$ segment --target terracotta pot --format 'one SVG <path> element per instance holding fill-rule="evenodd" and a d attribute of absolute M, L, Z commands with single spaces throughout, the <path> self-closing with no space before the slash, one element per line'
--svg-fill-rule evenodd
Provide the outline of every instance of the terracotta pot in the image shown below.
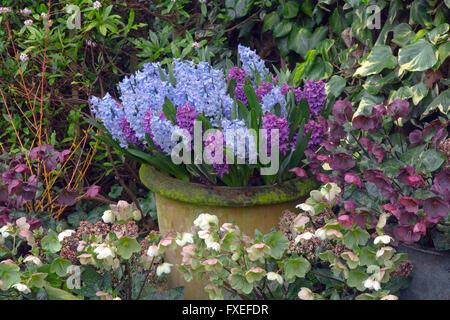
<path fill-rule="evenodd" d="M 318 183 L 311 179 L 296 178 L 276 185 L 268 186 L 244 187 L 211 186 L 183 181 L 166 176 L 148 165 L 142 165 L 140 169 L 140 178 L 143 184 L 155 193 L 159 228 L 162 235 L 170 231 L 189 232 L 194 220 L 202 213 L 209 213 L 218 216 L 220 223 L 230 222 L 238 225 L 241 230 L 249 236 L 253 236 L 255 228 L 264 233 L 277 226 L 282 212 L 287 209 L 293 210 L 297 204 L 309 196 L 310 191 L 318 187 Z M 194 280 L 188 283 L 184 279 L 183 275 L 173 268 L 169 278 L 169 286 L 172 288 L 180 286 L 185 286 L 185 299 L 209 299 L 203 289 L 205 285 Z M 175 265 L 181 262 L 180 249 L 168 250 L 165 254 L 165 261 Z"/>

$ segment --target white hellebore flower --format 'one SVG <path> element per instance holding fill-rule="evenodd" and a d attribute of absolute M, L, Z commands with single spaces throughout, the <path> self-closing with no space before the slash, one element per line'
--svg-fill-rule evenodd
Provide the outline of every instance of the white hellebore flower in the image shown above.
<path fill-rule="evenodd" d="M 302 287 L 300 291 L 298 293 L 298 297 L 302 300 L 314 300 L 314 295 L 312 291 L 308 288 L 304 287 Z"/>
<path fill-rule="evenodd" d="M 114 258 L 115 256 L 114 252 L 113 251 L 110 247 L 103 243 L 94 250 L 94 251 L 97 255 L 97 258 L 100 259 L 105 259 L 109 257 Z"/>
<path fill-rule="evenodd" d="M 14 284 L 12 287 L 16 288 L 17 290 L 26 294 L 31 292 L 31 291 L 28 286 L 25 286 L 27 285 L 20 283 L 16 283 L 18 284 Z"/>
<path fill-rule="evenodd" d="M 169 274 L 171 272 L 171 268 L 173 265 L 174 264 L 167 263 L 163 263 L 157 267 L 157 269 L 156 273 L 158 277 L 159 277 L 164 274 Z"/>
<path fill-rule="evenodd" d="M 315 210 L 314 207 L 305 203 L 303 203 L 296 206 L 296 208 L 298 208 L 313 215 L 315 214 Z"/>
<path fill-rule="evenodd" d="M 213 225 L 218 225 L 218 217 L 214 215 L 212 215 L 205 213 L 201 213 L 194 222 L 194 225 L 198 227 L 202 230 L 209 230 L 212 224 Z"/>
<path fill-rule="evenodd" d="M 38 266 L 41 266 L 42 264 L 41 260 L 37 257 L 32 255 L 28 255 L 23 261 L 24 262 L 29 262 L 33 263 Z"/>
<path fill-rule="evenodd" d="M 11 235 L 11 231 L 13 231 L 13 225 L 11 223 L 7 223 L 6 225 L 1 228 L 0 229 L 1 236 L 6 239 L 7 238 Z"/>
<path fill-rule="evenodd" d="M 178 238 L 174 241 L 176 242 L 178 246 L 183 246 L 187 243 L 191 243 L 191 245 L 194 241 L 193 236 L 193 234 L 184 232 L 186 233 L 182 233 L 181 238 Z"/>
<path fill-rule="evenodd" d="M 384 244 L 388 244 L 391 240 L 392 238 L 388 235 L 381 235 L 383 236 L 379 236 L 375 238 L 374 243 L 375 244 L 377 244 L 381 242 Z"/>
<path fill-rule="evenodd" d="M 69 237 L 74 233 L 76 232 L 73 230 L 68 229 L 66 230 L 65 230 L 58 234 L 58 238 L 59 242 L 62 242 L 65 237 Z"/>
<path fill-rule="evenodd" d="M 320 228 L 315 231 L 315 237 L 319 238 L 321 240 L 326 240 L 326 231 L 324 229 Z"/>
<path fill-rule="evenodd" d="M 302 239 L 307 240 L 309 240 L 314 237 L 314 236 L 315 235 L 310 232 L 305 232 L 305 233 L 298 235 L 295 239 L 295 243 L 297 243 L 301 241 Z"/>
<path fill-rule="evenodd" d="M 211 232 L 207 230 L 202 230 L 198 231 L 198 237 L 201 239 L 205 240 L 209 238 L 210 238 L 211 234 Z"/>
<path fill-rule="evenodd" d="M 380 286 L 380 282 L 376 280 L 371 277 L 368 278 L 368 279 L 364 281 L 364 287 L 378 291 L 381 287 Z"/>
<path fill-rule="evenodd" d="M 320 191 L 327 201 L 333 201 L 337 195 L 341 192 L 341 188 L 335 183 L 327 183 L 327 184 L 323 186 L 320 190 Z"/>
<path fill-rule="evenodd" d="M 160 254 L 159 249 L 159 247 L 155 245 L 151 245 L 151 247 L 150 245 L 147 251 L 147 255 L 150 257 L 154 257 L 159 255 Z"/>
<path fill-rule="evenodd" d="M 269 272 L 268 274 L 267 272 L 267 279 L 272 281 L 276 280 L 281 286 L 283 284 L 283 280 L 282 276 L 277 273 L 273 272 Z"/>
<path fill-rule="evenodd" d="M 213 237 L 209 237 L 205 239 L 205 242 L 207 246 L 207 248 L 214 249 L 212 250 L 219 251 L 220 249 L 220 244 L 218 242 L 214 241 Z"/>
<path fill-rule="evenodd" d="M 113 223 L 115 219 L 115 216 L 112 210 L 106 210 L 103 214 L 102 216 L 102 220 L 106 223 Z"/>

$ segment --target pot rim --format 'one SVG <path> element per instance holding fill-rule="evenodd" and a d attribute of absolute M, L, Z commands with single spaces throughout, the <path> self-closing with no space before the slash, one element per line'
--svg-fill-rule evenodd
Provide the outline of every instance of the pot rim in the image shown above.
<path fill-rule="evenodd" d="M 167 176 L 146 164 L 142 164 L 139 171 L 139 175 L 142 183 L 148 188 L 159 195 L 172 199 L 188 203 L 200 205 L 230 207 L 243 207 L 276 204 L 297 200 L 307 195 L 318 186 L 318 182 L 310 178 L 296 178 L 273 185 L 241 187 L 215 186 L 205 185 L 181 180 Z"/>

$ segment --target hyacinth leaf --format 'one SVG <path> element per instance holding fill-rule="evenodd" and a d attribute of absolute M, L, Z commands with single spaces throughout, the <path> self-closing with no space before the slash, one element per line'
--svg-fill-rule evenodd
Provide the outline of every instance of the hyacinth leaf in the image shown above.
<path fill-rule="evenodd" d="M 83 300 L 83 296 L 75 296 L 64 290 L 53 287 L 50 284 L 46 283 L 45 285 L 44 283 L 44 288 L 50 300 Z"/>
<path fill-rule="evenodd" d="M 329 100 L 327 105 L 323 108 L 322 109 L 320 115 L 324 117 L 326 119 L 331 115 L 333 106 L 334 106 L 336 99 L 336 97 L 332 96 L 327 98 L 329 99 Z"/>
<path fill-rule="evenodd" d="M 119 243 L 117 249 L 119 251 L 117 251 L 120 256 L 125 259 L 130 259 L 133 254 L 138 252 L 142 249 L 141 248 L 138 242 L 134 239 L 125 236 L 125 237 L 120 238 Z"/>
<path fill-rule="evenodd" d="M 20 282 L 20 271 L 19 267 L 15 264 L 11 263 L 3 263 L 1 264 L 0 265 L 0 277 L 1 281 L 0 285 L 0 289 L 5 290 L 9 289 L 11 286 L 15 284 Z"/>
<path fill-rule="evenodd" d="M 260 113 L 262 113 L 262 108 L 258 98 L 255 92 L 252 84 L 248 78 L 247 76 L 245 80 L 244 90 L 249 103 L 249 107 L 250 109 L 254 109 Z"/>
<path fill-rule="evenodd" d="M 230 96 L 234 96 L 234 92 L 237 85 L 237 83 L 236 79 L 232 78 L 231 80 L 230 78 L 228 85 L 227 92 Z"/>
<path fill-rule="evenodd" d="M 239 119 L 243 119 L 247 121 L 249 113 L 249 112 L 247 108 L 241 101 L 237 101 L 238 103 L 238 109 Z M 246 123 L 247 127 L 251 126 L 249 124 L 249 123 Z"/>
<path fill-rule="evenodd" d="M 174 124 L 176 124 L 177 123 L 176 118 L 176 110 L 171 100 L 166 97 L 165 98 L 165 102 L 163 106 L 163 111 L 168 120 L 169 120 Z"/>
<path fill-rule="evenodd" d="M 68 268 L 71 264 L 68 260 L 61 258 L 57 258 L 51 263 L 50 267 L 50 271 L 56 273 L 58 276 L 63 277 L 67 274 L 67 270 Z"/>
<path fill-rule="evenodd" d="M 149 154 L 139 150 L 135 149 L 127 149 L 127 153 L 130 153 L 135 156 L 147 163 L 152 165 L 159 169 L 163 168 L 167 168 L 176 178 L 187 181 L 190 180 L 186 173 L 182 170 L 180 166 L 176 166 L 171 160 L 170 158 L 166 159 L 159 153 L 154 153 L 153 156 L 149 155 Z"/>

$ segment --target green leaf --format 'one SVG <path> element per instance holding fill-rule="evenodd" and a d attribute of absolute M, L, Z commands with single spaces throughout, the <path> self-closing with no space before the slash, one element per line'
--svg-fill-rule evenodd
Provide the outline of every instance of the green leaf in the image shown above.
<path fill-rule="evenodd" d="M 342 77 L 334 74 L 326 84 L 325 88 L 326 92 L 327 95 L 331 94 L 335 97 L 338 98 L 344 90 L 346 85 L 346 79 Z"/>
<path fill-rule="evenodd" d="M 402 47 L 409 43 L 409 42 L 414 35 L 414 33 L 412 30 L 410 25 L 405 23 L 401 23 L 395 27 L 393 31 L 394 35 L 392 41 L 396 44 Z"/>
<path fill-rule="evenodd" d="M 421 100 L 427 96 L 429 89 L 423 82 L 419 82 L 421 83 L 418 83 L 412 87 L 411 86 L 412 97 L 414 105 L 418 105 L 418 104 Z"/>
<path fill-rule="evenodd" d="M 68 261 L 68 260 L 58 257 L 51 263 L 50 267 L 50 271 L 56 273 L 58 276 L 63 277 L 67 274 L 67 270 L 70 265 L 71 267 L 71 262 Z"/>
<path fill-rule="evenodd" d="M 49 230 L 48 233 L 41 241 L 42 248 L 49 251 L 53 253 L 56 253 L 61 250 L 62 246 L 58 239 L 58 236 L 56 232 L 52 230 Z"/>
<path fill-rule="evenodd" d="M 130 259 L 133 253 L 138 253 L 141 249 L 141 248 L 138 242 L 134 239 L 125 236 L 121 238 L 120 237 L 119 243 L 117 247 L 118 253 L 122 258 L 126 259 Z"/>
<path fill-rule="evenodd" d="M 411 4 L 409 25 L 410 24 L 418 24 L 426 27 L 427 28 L 431 28 L 432 26 L 432 20 L 431 16 L 428 12 L 430 9 L 430 7 L 425 0 L 414 0 L 412 4 Z"/>
<path fill-rule="evenodd" d="M 3 263 L 1 264 L 0 265 L 0 276 L 1 282 L 0 289 L 5 290 L 9 289 L 11 286 L 15 284 L 20 282 L 20 269 L 16 264 L 10 263 Z"/>
<path fill-rule="evenodd" d="M 290 257 L 284 264 L 284 270 L 286 281 L 290 282 L 294 280 L 295 280 L 296 277 L 300 278 L 304 278 L 306 274 L 311 268 L 309 261 L 302 257 Z"/>
<path fill-rule="evenodd" d="M 55 288 L 50 285 L 47 283 L 48 284 L 44 284 L 44 288 L 50 300 L 83 300 L 83 297 L 73 295 L 66 291 L 61 289 Z"/>
<path fill-rule="evenodd" d="M 319 42 L 325 38 L 328 32 L 328 28 L 324 27 L 319 27 L 315 29 L 314 33 L 311 33 L 308 29 L 304 28 L 298 29 L 300 28 L 294 28 L 289 35 L 288 41 L 288 45 L 289 49 L 294 51 L 299 54 L 305 59 L 306 55 L 309 50 L 314 49 L 318 46 Z"/>
<path fill-rule="evenodd" d="M 245 277 L 241 275 L 237 274 L 233 274 L 231 277 L 231 284 L 232 288 L 237 290 L 246 294 L 249 294 L 253 289 L 253 285 L 247 281 Z"/>
<path fill-rule="evenodd" d="M 444 23 L 440 25 L 427 33 L 427 37 L 430 42 L 435 45 L 441 40 L 446 38 L 447 36 L 448 38 L 449 25 L 450 24 Z"/>
<path fill-rule="evenodd" d="M 315 5 L 314 1 L 310 0 L 303 0 L 301 4 L 301 10 L 310 17 L 312 18 L 313 16 L 313 12 Z"/>
<path fill-rule="evenodd" d="M 424 152 L 421 157 L 417 165 L 425 169 L 430 172 L 433 172 L 440 168 L 440 167 L 446 160 L 446 156 L 442 151 L 433 149 L 429 149 Z"/>
<path fill-rule="evenodd" d="M 27 283 L 29 287 L 41 288 L 44 286 L 45 282 L 45 278 L 46 278 L 48 274 L 39 272 L 40 273 L 36 273 L 32 274 Z"/>
<path fill-rule="evenodd" d="M 288 19 L 296 17 L 298 13 L 299 9 L 299 3 L 295 1 L 287 1 L 289 2 L 285 3 L 283 13 L 284 18 Z"/>
<path fill-rule="evenodd" d="M 427 41 L 423 39 L 420 39 L 404 47 L 399 50 L 399 65 L 404 69 L 410 71 L 423 71 L 429 69 L 436 64 L 437 60 L 437 53 L 435 48 Z"/>
<path fill-rule="evenodd" d="M 287 35 L 292 29 L 292 22 L 291 22 L 287 20 L 283 20 L 275 25 L 273 32 L 274 37 L 277 38 L 283 37 Z"/>
<path fill-rule="evenodd" d="M 368 277 L 368 275 L 366 275 L 366 273 L 356 270 L 351 270 L 353 271 L 349 271 L 348 275 L 347 284 L 351 287 L 357 288 L 360 291 L 365 291 L 364 282 Z"/>
<path fill-rule="evenodd" d="M 264 243 L 268 245 L 271 249 L 271 253 L 269 254 L 275 259 L 281 259 L 285 250 L 289 247 L 289 242 L 287 238 L 280 232 L 276 231 L 272 231 L 264 236 Z"/>
<path fill-rule="evenodd" d="M 433 100 L 422 114 L 420 118 L 421 119 L 422 119 L 427 115 L 437 109 L 439 109 L 443 114 L 448 116 L 449 112 L 450 104 L 450 89 L 447 89 L 447 90 L 443 92 Z"/>
<path fill-rule="evenodd" d="M 446 59 L 450 54 L 450 42 L 448 41 L 439 46 L 438 50 L 439 60 L 439 65 L 441 65 Z"/>
<path fill-rule="evenodd" d="M 356 70 L 355 75 L 367 76 L 373 74 L 379 73 L 385 68 L 392 69 L 396 67 L 397 63 L 396 59 L 393 55 L 390 47 L 386 45 L 378 45 L 374 46 L 372 50 L 368 56 L 365 60 L 361 62 L 361 66 Z"/>
<path fill-rule="evenodd" d="M 277 12 L 273 11 L 274 12 L 269 13 L 264 16 L 264 21 L 263 25 L 262 32 L 265 32 L 274 28 L 274 27 L 280 20 L 280 18 Z"/>

